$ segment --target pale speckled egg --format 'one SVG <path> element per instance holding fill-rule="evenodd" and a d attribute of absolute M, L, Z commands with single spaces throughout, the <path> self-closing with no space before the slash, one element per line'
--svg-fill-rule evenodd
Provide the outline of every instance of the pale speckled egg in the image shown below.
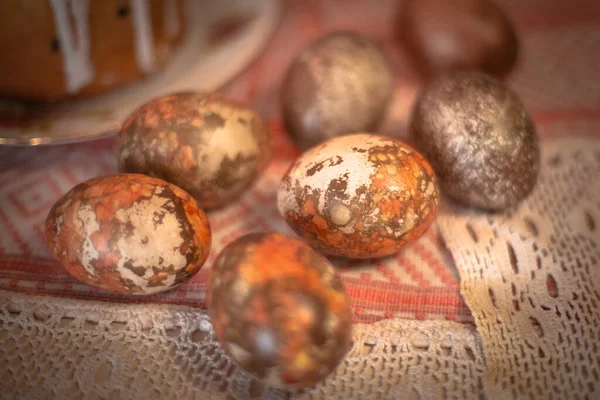
<path fill-rule="evenodd" d="M 432 223 L 437 211 L 439 192 L 435 174 L 428 162 L 416 151 L 398 140 L 369 134 L 353 134 L 332 139 L 302 154 L 284 176 L 278 191 L 278 210 L 294 231 L 310 244 L 326 254 L 351 258 L 369 258 L 386 256 L 397 252 L 420 237 Z"/>
<path fill-rule="evenodd" d="M 251 109 L 237 102 L 214 95 L 186 92 L 164 96 L 153 100 L 135 110 L 124 123 L 116 139 L 116 151 L 120 172 L 139 173 L 161 178 L 182 188 L 192 195 L 205 210 L 229 205 L 250 188 L 267 166 L 271 158 L 270 134 L 266 122 Z"/>
<path fill-rule="evenodd" d="M 168 290 L 187 280 L 199 271 L 207 259 L 211 243 L 211 231 L 206 215 L 195 200 L 183 190 L 162 180 L 139 174 L 117 174 L 88 180 L 76 186 L 57 201 L 48 214 L 46 221 L 46 240 L 52 255 L 69 273 L 82 282 L 117 293 L 137 295 L 157 293 Z"/>
<path fill-rule="evenodd" d="M 283 121 L 288 133 L 299 147 L 304 150 L 334 137 L 351 133 L 375 130 L 383 118 L 390 102 L 393 89 L 393 73 L 388 59 L 378 44 L 369 38 L 359 33 L 342 31 L 330 33 L 317 39 L 305 47 L 294 60 L 287 71 L 281 89 L 281 97 Z"/>
<path fill-rule="evenodd" d="M 224 248 L 213 265 L 208 286 L 207 298 L 209 314 L 218 339 L 223 348 L 242 368 L 269 386 L 289 388 L 302 388 L 312 386 L 327 377 L 341 361 L 351 346 L 352 318 L 350 303 L 341 281 L 327 259 L 302 241 L 277 233 L 251 233 L 239 238 Z"/>

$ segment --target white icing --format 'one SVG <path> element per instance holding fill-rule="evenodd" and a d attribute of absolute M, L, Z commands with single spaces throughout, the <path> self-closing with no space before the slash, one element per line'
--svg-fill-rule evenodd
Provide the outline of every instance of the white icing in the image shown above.
<path fill-rule="evenodd" d="M 94 74 L 90 56 L 89 15 L 89 0 L 50 0 L 50 4 L 52 8 L 63 60 L 63 66 L 67 88 L 68 93 L 75 93 L 87 85 L 92 81 Z M 75 26 L 70 26 L 73 21 Z"/>
<path fill-rule="evenodd" d="M 165 33 L 168 38 L 173 38 L 177 36 L 180 32 L 181 28 L 178 13 L 177 0 L 165 0 L 164 6 L 165 6 L 164 14 L 165 20 Z"/>
<path fill-rule="evenodd" d="M 141 70 L 145 72 L 149 72 L 153 70 L 155 62 L 155 57 L 152 39 L 153 37 L 151 19 L 151 15 L 147 0 L 131 0 L 134 34 L 134 42 L 136 61 Z"/>

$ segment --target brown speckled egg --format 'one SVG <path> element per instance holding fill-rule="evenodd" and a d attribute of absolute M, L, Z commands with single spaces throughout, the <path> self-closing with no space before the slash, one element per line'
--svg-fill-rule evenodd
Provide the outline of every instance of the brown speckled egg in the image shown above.
<path fill-rule="evenodd" d="M 421 74 L 430 77 L 434 77 L 442 73 L 458 69 L 469 69 L 480 70 L 501 77 L 509 73 L 517 61 L 518 51 L 518 41 L 514 28 L 503 10 L 491 0 L 402 0 L 396 22 L 396 34 L 412 57 Z"/>
<path fill-rule="evenodd" d="M 211 232 L 207 218 L 194 199 L 183 190 L 162 180 L 138 174 L 119 174 L 110 176 L 91 179 L 76 186 L 63 196 L 51 209 L 46 220 L 46 240 L 53 256 L 74 277 L 90 285 L 118 293 L 136 295 L 157 293 L 171 289 L 191 277 L 201 268 L 208 256 L 211 243 Z"/>
<path fill-rule="evenodd" d="M 321 37 L 304 48 L 288 69 L 281 88 L 282 113 L 286 130 L 300 148 L 306 149 L 333 137 L 351 133 L 374 130 L 385 114 L 393 89 L 393 74 L 387 58 L 378 45 L 370 39 L 357 33 L 345 32 L 334 32 Z"/>
<path fill-rule="evenodd" d="M 302 388 L 314 385 L 330 374 L 343 358 L 351 346 L 352 316 L 349 301 L 342 284 L 328 260 L 303 242 L 278 233 L 251 233 L 238 239 L 224 248 L 213 265 L 207 295 L 209 314 L 218 339 L 224 349 L 242 368 L 270 386 L 290 388 Z"/>
<path fill-rule="evenodd" d="M 411 119 L 410 131 L 416 146 L 428 158 L 438 175 L 443 190 L 461 203 L 489 210 L 501 210 L 515 205 L 528 196 L 537 181 L 540 157 L 535 125 L 518 96 L 494 78 L 478 72 L 454 72 L 438 78 L 425 88 L 416 102 Z"/>
<path fill-rule="evenodd" d="M 179 93 L 155 99 L 139 108 L 125 121 L 116 141 L 116 150 L 120 171 L 144 174 L 161 178 L 182 188 L 194 196 L 201 206 L 206 209 L 224 206 L 235 200 L 250 187 L 267 166 L 271 158 L 270 136 L 268 127 L 261 117 L 250 109 L 236 102 L 216 96 L 209 96 L 199 93 Z"/>
<path fill-rule="evenodd" d="M 294 230 L 313 246 L 327 254 L 351 258 L 366 258 L 386 256 L 395 253 L 421 236 L 435 219 L 438 202 L 438 189 L 434 172 L 426 160 L 417 152 L 400 141 L 368 134 L 353 134 L 332 139 L 304 153 L 291 167 L 284 177 L 278 191 L 278 205 L 280 213 Z"/>

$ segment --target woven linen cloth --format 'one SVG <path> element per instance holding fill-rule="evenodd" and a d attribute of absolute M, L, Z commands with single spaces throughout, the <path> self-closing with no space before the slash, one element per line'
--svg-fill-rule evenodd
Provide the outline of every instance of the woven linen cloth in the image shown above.
<path fill-rule="evenodd" d="M 489 398 L 600 399 L 600 140 L 569 139 L 546 141 L 542 147 L 542 167 L 537 186 L 527 200 L 516 209 L 495 215 L 453 206 L 448 207 L 437 217 L 440 231 L 452 254 L 461 276 L 461 290 L 473 314 L 482 339 L 486 362 L 485 390 Z"/>
<path fill-rule="evenodd" d="M 370 324 L 354 324 L 353 348 L 332 376 L 311 390 L 291 392 L 267 388 L 250 378 L 225 356 L 217 342 L 206 313 L 189 307 L 150 304 L 138 305 L 54 298 L 0 291 L 0 358 L 6 368 L 0 379 L 6 387 L 2 395 L 24 398 L 86 398 L 92 394 L 104 398 L 184 397 L 221 398 L 354 398 L 359 399 L 436 398 L 596 398 L 598 393 L 600 317 L 600 238 L 596 221 L 600 221 L 600 140 L 565 139 L 543 142 L 541 175 L 533 194 L 513 212 L 492 215 L 446 204 L 437 222 L 460 271 L 462 291 L 475 316 L 479 335 L 473 326 L 449 321 L 424 321 L 389 319 Z"/>
<path fill-rule="evenodd" d="M 189 307 L 151 304 L 139 305 L 106 304 L 95 301 L 77 301 L 11 293 L 0 292 L 0 357 L 4 371 L 0 371 L 0 398 L 44 399 L 49 398 L 89 399 L 94 398 L 136 399 L 159 398 L 237 399 L 255 398 L 276 399 L 294 398 L 321 399 L 365 399 L 432 398 L 467 398 L 480 391 L 484 368 L 480 338 L 472 326 L 446 321 L 386 320 L 371 324 L 355 324 L 353 334 L 354 346 L 334 373 L 325 381 L 310 390 L 291 392 L 265 387 L 248 376 L 226 356 L 217 342 L 209 320 L 205 313 Z"/>
<path fill-rule="evenodd" d="M 600 5 L 596 0 L 560 1 L 509 0 L 500 2 L 514 21 L 521 40 L 520 61 L 507 83 L 519 94 L 535 119 L 545 161 L 537 189 L 522 207 L 505 215 L 482 214 L 445 204 L 436 224 L 420 240 L 396 256 L 380 260 L 336 263 L 352 302 L 355 323 L 354 346 L 338 370 L 327 381 L 310 391 L 289 393 L 263 387 L 238 370 L 221 352 L 204 311 L 205 275 L 222 247 L 247 231 L 271 230 L 292 234 L 276 212 L 275 195 L 279 180 L 297 153 L 283 132 L 279 118 L 278 93 L 280 79 L 291 59 L 304 44 L 329 30 L 348 29 L 360 31 L 379 41 L 391 59 L 397 77 L 392 105 L 380 132 L 405 140 L 411 104 L 421 85 L 405 54 L 392 37 L 395 1 L 313 0 L 287 2 L 280 26 L 264 53 L 241 75 L 221 90 L 225 95 L 246 102 L 270 120 L 276 158 L 257 184 L 238 202 L 209 216 L 214 235 L 213 250 L 203 270 L 187 283 L 160 295 L 137 297 L 120 296 L 77 282 L 50 258 L 44 242 L 43 222 L 52 204 L 75 184 L 96 176 L 117 172 L 112 139 L 76 145 L 23 149 L 0 147 L 0 398 L 284 398 L 289 395 L 302 398 L 392 399 L 403 398 L 530 398 L 575 396 L 593 398 L 598 389 L 598 274 L 598 196 L 592 172 L 597 167 L 600 126 Z M 568 226 L 563 233 L 552 218 L 566 206 L 559 220 Z M 546 196 L 552 196 L 552 207 L 536 208 Z M 536 272 L 538 254 L 542 272 Z"/>

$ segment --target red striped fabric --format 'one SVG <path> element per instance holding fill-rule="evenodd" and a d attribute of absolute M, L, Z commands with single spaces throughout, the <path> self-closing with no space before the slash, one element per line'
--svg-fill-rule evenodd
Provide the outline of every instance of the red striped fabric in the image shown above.
<path fill-rule="evenodd" d="M 222 247 L 244 233 L 259 230 L 274 230 L 292 234 L 276 212 L 275 195 L 280 178 L 298 152 L 287 138 L 279 120 L 278 93 L 281 77 L 291 59 L 304 44 L 325 32 L 337 29 L 353 29 L 369 35 L 380 42 L 392 60 L 397 77 L 392 108 L 380 131 L 404 139 L 411 104 L 421 85 L 405 55 L 392 37 L 394 1 L 334 0 L 287 1 L 283 18 L 275 35 L 262 55 L 240 76 L 223 88 L 223 94 L 248 103 L 270 120 L 276 159 L 255 187 L 234 205 L 208 215 L 215 235 L 213 248 L 206 267 L 190 281 L 167 293 L 143 297 L 121 296 L 93 288 L 74 280 L 50 258 L 44 242 L 43 222 L 49 209 L 60 196 L 82 180 L 117 171 L 110 139 L 84 144 L 39 148 L 0 148 L 0 289 L 24 293 L 110 302 L 174 304 L 203 308 L 207 271 Z M 544 139 L 560 136 L 600 136 L 600 2 L 593 0 L 564 1 L 556 0 L 506 0 L 502 3 L 516 25 L 522 45 L 519 62 L 508 83 L 522 98 L 534 117 L 540 136 Z M 394 317 L 417 319 L 445 319 L 471 323 L 472 317 L 460 295 L 457 272 L 436 230 L 432 228 L 417 242 L 398 255 L 381 260 L 359 261 L 334 261 L 352 299 L 356 322 L 368 323 Z"/>

